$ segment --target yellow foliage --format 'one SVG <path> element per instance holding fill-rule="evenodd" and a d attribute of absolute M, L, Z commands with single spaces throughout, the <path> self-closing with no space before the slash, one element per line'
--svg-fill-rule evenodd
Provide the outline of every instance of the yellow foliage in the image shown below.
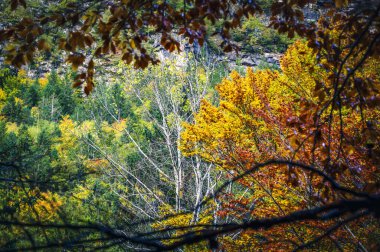
<path fill-rule="evenodd" d="M 89 171 L 94 172 L 100 171 L 102 168 L 110 166 L 108 160 L 104 159 L 89 159 L 91 160 L 86 160 L 84 163 L 84 165 Z"/>
<path fill-rule="evenodd" d="M 43 78 L 39 78 L 38 80 L 38 84 L 39 83 L 41 87 L 45 87 L 48 83 L 48 78 L 44 77 Z"/>
<path fill-rule="evenodd" d="M 8 122 L 6 125 L 6 132 L 9 133 L 15 133 L 17 136 L 19 129 L 19 128 L 17 124 L 18 123 L 12 122 Z"/>
<path fill-rule="evenodd" d="M 232 72 L 229 78 L 224 79 L 216 88 L 219 94 L 219 103 L 215 105 L 206 100 L 202 100 L 199 112 L 194 115 L 194 123 L 184 123 L 184 130 L 181 135 L 180 148 L 185 156 L 199 155 L 202 159 L 212 162 L 228 176 L 241 173 L 259 163 L 274 159 L 299 160 L 307 164 L 311 158 L 311 153 L 316 156 L 312 164 L 323 163 L 327 154 L 323 151 L 327 141 L 326 132 L 331 132 L 331 153 L 335 153 L 341 143 L 338 139 L 341 133 L 340 129 L 339 118 L 344 122 L 344 135 L 357 134 L 361 124 L 362 114 L 348 101 L 340 110 L 329 108 L 319 115 L 321 124 L 320 149 L 315 150 L 313 140 L 307 137 L 314 132 L 315 122 L 314 116 L 333 94 L 335 80 L 330 70 L 326 70 L 330 64 L 325 58 L 317 62 L 315 53 L 304 42 L 298 41 L 288 49 L 281 60 L 281 72 L 268 70 L 255 72 L 249 68 L 245 76 Z M 308 191 L 311 183 L 317 191 L 327 187 L 317 178 L 312 178 L 304 171 L 293 171 L 290 167 L 269 165 L 238 181 L 239 185 L 251 190 L 243 196 L 233 194 L 221 200 L 222 204 L 218 213 L 221 218 L 239 219 L 273 217 L 287 214 L 302 209 L 306 209 L 316 203 L 315 196 L 311 196 Z M 264 246 L 258 235 L 272 237 L 268 244 L 278 242 L 280 234 L 286 233 L 289 240 L 297 240 L 289 226 L 284 225 L 277 229 L 255 231 L 247 229 L 234 237 L 228 236 L 221 238 L 225 251 L 253 251 Z M 378 59 L 370 58 L 363 69 L 358 69 L 355 73 L 355 78 L 370 79 L 374 89 L 379 90 L 379 75 L 380 65 Z M 374 121 L 379 121 L 379 111 L 370 107 L 363 114 Z M 360 153 L 353 147 L 346 157 L 360 164 Z M 301 225 L 306 239 L 315 236 L 315 229 Z M 291 250 L 291 244 L 280 244 L 284 247 L 271 247 L 268 251 Z M 352 175 L 338 177 L 347 185 L 352 187 Z M 330 112 L 333 119 L 330 128 L 323 124 Z M 347 75 L 347 69 L 343 69 L 342 75 Z M 375 137 L 369 136 L 373 142 Z M 364 158 L 369 159 L 366 152 Z M 362 176 L 363 184 L 366 179 Z M 369 99 L 376 100 L 374 96 Z M 254 206 L 252 211 L 250 206 Z"/>
<path fill-rule="evenodd" d="M 60 122 L 58 127 L 61 133 L 61 135 L 60 139 L 64 144 L 66 148 L 73 148 L 76 143 L 76 123 L 72 121 L 69 117 L 70 116 L 65 116 Z M 57 149 L 60 151 L 60 148 Z"/>
<path fill-rule="evenodd" d="M 212 224 L 213 218 L 211 208 L 209 208 L 202 212 L 198 219 L 198 221 L 194 222 L 194 217 L 192 213 L 176 213 L 174 209 L 168 204 L 163 204 L 159 206 L 159 212 L 161 217 L 166 217 L 158 221 L 151 224 L 151 227 L 157 230 L 164 230 L 168 228 L 180 228 L 188 226 L 192 224 L 197 224 L 201 225 Z M 209 251 L 208 247 L 206 242 L 202 242 L 195 245 L 188 245 L 184 247 L 185 251 Z M 180 236 L 190 231 L 199 231 L 203 228 L 198 227 L 190 229 L 187 230 L 179 229 L 173 232 L 172 237 Z M 175 238 L 162 242 L 167 245 L 171 244 L 180 240 Z"/>
<path fill-rule="evenodd" d="M 265 137 L 268 139 L 279 137 L 279 129 L 274 128 L 273 124 L 268 125 L 261 117 L 265 113 L 274 119 L 282 114 L 283 105 L 290 102 L 293 94 L 289 90 L 280 80 L 281 74 L 276 71 L 272 72 L 267 70 L 254 72 L 249 68 L 245 77 L 240 76 L 237 72 L 232 72 L 229 79 L 225 79 L 217 86 L 217 90 L 220 96 L 220 103 L 218 107 L 205 100 L 202 101 L 199 113 L 195 115 L 195 124 L 184 123 L 185 130 L 181 136 L 181 149 L 185 155 L 199 155 L 205 159 L 210 160 L 224 166 L 225 159 L 225 155 L 231 152 L 237 148 L 256 152 L 257 157 L 261 156 L 256 146 L 257 136 Z"/>
<path fill-rule="evenodd" d="M 23 69 L 20 69 L 18 72 L 17 80 L 20 84 L 25 85 L 29 83 L 30 83 L 30 79 L 28 78 L 27 71 Z"/>
<path fill-rule="evenodd" d="M 60 122 L 59 123 L 58 127 L 60 131 L 60 136 L 57 140 L 55 147 L 59 155 L 61 163 L 65 163 L 67 165 L 72 164 L 74 165 L 76 161 L 71 157 L 70 153 L 73 153 L 78 145 L 78 131 L 77 124 L 70 119 L 69 116 L 64 116 Z M 80 158 L 80 156 L 76 157 Z"/>
<path fill-rule="evenodd" d="M 21 220 L 25 220 L 30 221 L 30 219 L 34 219 L 36 221 L 47 221 L 57 217 L 57 212 L 63 204 L 63 198 L 59 195 L 57 193 L 53 193 L 49 191 L 44 192 L 40 192 L 40 189 L 35 189 L 26 191 L 22 188 L 17 186 L 13 186 L 12 190 L 14 194 L 13 200 L 7 202 L 10 207 L 17 206 L 19 207 L 18 218 Z M 27 175 L 24 179 L 28 179 Z M 33 199 L 37 199 L 34 202 Z"/>
<path fill-rule="evenodd" d="M 0 102 L 6 101 L 5 100 L 7 96 L 6 92 L 1 88 L 0 89 Z"/>
<path fill-rule="evenodd" d="M 16 97 L 14 98 L 16 105 L 20 105 L 20 106 L 24 105 L 24 101 L 20 98 Z"/>
<path fill-rule="evenodd" d="M 124 120 L 117 121 L 110 125 L 106 122 L 103 122 L 102 127 L 102 131 L 106 133 L 110 133 L 115 136 L 116 139 L 118 140 L 122 137 L 127 126 L 126 121 L 126 120 L 122 119 Z"/>
<path fill-rule="evenodd" d="M 49 192 L 42 192 L 40 193 L 40 197 L 34 205 L 34 207 L 36 210 L 38 214 L 40 219 L 47 220 L 51 219 L 55 217 L 59 208 L 63 203 L 61 198 L 58 194 L 54 193 L 52 193 L 48 191 Z"/>
<path fill-rule="evenodd" d="M 95 129 L 95 121 L 87 120 L 85 121 L 83 121 L 79 127 L 79 129 L 78 129 L 83 136 L 84 133 L 84 135 L 86 134 L 93 133 Z"/>
<path fill-rule="evenodd" d="M 291 158 L 291 148 L 287 139 L 289 128 L 284 125 L 284 117 L 288 116 L 293 108 L 293 102 L 295 98 L 305 97 L 312 101 L 317 101 L 313 94 L 317 81 L 327 78 L 316 65 L 314 52 L 302 42 L 296 42 L 285 54 L 281 61 L 281 72 L 267 70 L 255 71 L 248 69 L 246 75 L 242 77 L 238 72 L 233 72 L 216 87 L 220 98 L 218 105 L 214 105 L 206 100 L 202 100 L 199 112 L 194 117 L 194 123 L 184 123 L 184 130 L 181 135 L 180 150 L 187 156 L 197 155 L 217 165 L 219 169 L 233 171 L 235 175 L 250 168 L 253 164 L 276 158 Z M 252 189 L 253 193 L 248 196 L 249 201 L 256 201 L 254 212 L 248 212 L 249 215 L 257 218 L 276 216 L 296 210 L 303 206 L 304 198 L 300 197 L 299 191 L 293 189 L 288 186 L 288 175 L 283 168 L 273 166 L 256 173 L 252 176 L 240 181 L 242 185 Z M 229 237 L 224 238 L 226 243 L 234 244 L 227 248 L 232 251 L 239 251 L 247 249 L 246 245 L 251 243 L 252 247 L 260 244 L 253 234 L 244 233 L 240 236 L 229 241 Z M 228 210 L 221 214 L 240 215 L 239 210 L 234 208 L 239 204 L 225 202 Z"/>
<path fill-rule="evenodd" d="M 203 82 L 201 83 L 206 83 L 207 81 L 207 76 L 204 69 L 202 68 L 200 68 L 199 71 L 198 77 L 199 81 Z"/>
<path fill-rule="evenodd" d="M 282 77 L 280 80 L 283 85 L 287 86 L 287 88 L 293 92 L 293 94 L 300 98 L 300 97 L 317 102 L 317 97 L 314 97 L 314 89 L 317 81 L 319 82 L 328 83 L 328 72 L 323 70 L 320 66 L 323 62 L 318 63 L 316 59 L 315 54 L 312 49 L 307 46 L 305 42 L 297 41 L 289 48 L 281 59 L 280 64 L 282 72 Z"/>
<path fill-rule="evenodd" d="M 89 189 L 82 186 L 78 186 L 76 189 L 76 192 L 72 195 L 76 198 L 82 200 L 84 200 L 88 198 L 91 192 L 91 190 L 89 190 Z"/>
<path fill-rule="evenodd" d="M 29 126 L 27 130 L 29 135 L 31 136 L 33 140 L 36 140 L 41 131 L 40 127 L 36 126 Z"/>
<path fill-rule="evenodd" d="M 40 113 L 39 108 L 35 106 L 36 107 L 32 107 L 31 110 L 31 116 L 35 118 L 38 118 Z"/>

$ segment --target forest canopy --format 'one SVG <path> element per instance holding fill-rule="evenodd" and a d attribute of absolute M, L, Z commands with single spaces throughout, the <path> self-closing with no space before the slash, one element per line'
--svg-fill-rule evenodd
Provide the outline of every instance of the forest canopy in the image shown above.
<path fill-rule="evenodd" d="M 12 0 L 0 3 L 0 53 L 0 251 L 46 250 L 165 251 L 378 251 L 380 247 L 380 93 L 380 2 L 376 0 L 357 1 L 353 0 L 213 1 L 209 0 L 161 1 L 74 1 Z M 252 69 L 242 65 L 239 54 L 254 58 Z M 266 55 L 280 55 L 279 61 L 263 61 Z"/>

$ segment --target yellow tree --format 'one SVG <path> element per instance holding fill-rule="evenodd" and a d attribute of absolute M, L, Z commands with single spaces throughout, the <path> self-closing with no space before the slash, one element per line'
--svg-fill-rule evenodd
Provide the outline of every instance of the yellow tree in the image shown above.
<path fill-rule="evenodd" d="M 320 171 L 353 190 L 372 188 L 369 192 L 375 192 L 374 186 L 378 184 L 375 166 L 368 161 L 367 153 L 357 145 L 353 148 L 351 135 L 361 127 L 360 110 L 346 106 L 339 109 L 321 110 L 321 102 L 327 95 L 318 88 L 323 82 L 327 89 L 331 82 L 331 75 L 322 67 L 329 62 L 318 63 L 314 51 L 302 42 L 296 42 L 285 54 L 281 62 L 281 72 L 273 71 L 253 71 L 249 69 L 244 77 L 235 72 L 216 87 L 220 97 L 219 105 L 214 105 L 204 100 L 193 124 L 185 124 L 185 130 L 182 135 L 181 148 L 184 154 L 188 156 L 198 155 L 204 159 L 217 165 L 217 169 L 225 171 L 226 177 L 233 178 L 249 170 L 256 165 L 271 160 L 282 160 L 301 163 L 314 166 Z M 328 203 L 336 199 L 349 197 L 333 190 L 325 179 L 309 172 L 296 169 L 291 165 L 280 165 L 276 162 L 239 179 L 237 185 L 228 188 L 227 193 L 218 198 L 222 204 L 219 213 L 221 221 L 250 221 L 258 218 L 283 216 L 296 211 Z M 255 231 L 249 230 L 219 239 L 226 250 L 255 250 L 259 247 L 271 250 L 290 249 L 300 246 L 329 228 L 332 222 L 302 222 L 296 225 L 277 226 L 269 231 Z M 322 245 L 325 249 L 332 248 L 336 242 L 348 249 L 352 249 L 354 245 L 348 241 L 353 238 L 351 231 L 341 230 Z M 370 66 L 364 71 L 357 72 L 362 77 L 380 79 L 372 66 L 373 62 L 369 61 Z M 367 112 L 378 119 L 374 110 L 370 107 Z M 363 235 L 363 229 L 356 228 L 355 233 Z M 362 236 L 361 242 L 366 242 L 368 237 Z M 368 228 L 374 225 L 366 223 Z M 342 120 L 347 124 L 342 127 Z"/>

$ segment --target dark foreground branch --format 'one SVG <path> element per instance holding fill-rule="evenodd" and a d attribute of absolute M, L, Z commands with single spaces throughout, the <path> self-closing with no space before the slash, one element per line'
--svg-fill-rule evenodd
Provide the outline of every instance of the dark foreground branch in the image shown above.
<path fill-rule="evenodd" d="M 303 221 L 326 221 L 343 217 L 348 214 L 353 214 L 353 217 L 350 217 L 343 223 L 346 224 L 360 218 L 364 215 L 373 214 L 376 216 L 380 216 L 380 195 L 375 195 L 370 199 L 348 200 L 341 201 L 327 205 L 310 209 L 297 211 L 285 216 L 260 219 L 240 224 L 232 224 L 214 225 L 210 228 L 204 229 L 201 231 L 194 231 L 178 236 L 173 236 L 167 239 L 174 240 L 179 240 L 168 246 L 164 246 L 159 250 L 172 250 L 185 245 L 198 243 L 201 241 L 212 240 L 221 235 L 241 230 L 254 229 L 252 230 L 269 229 L 272 227 L 285 224 L 295 223 Z"/>
<path fill-rule="evenodd" d="M 252 230 L 269 229 L 275 226 L 306 221 L 327 221 L 344 217 L 343 221 L 337 222 L 337 226 L 327 230 L 327 233 L 334 231 L 342 225 L 360 218 L 366 215 L 373 214 L 376 216 L 380 216 L 380 195 L 374 195 L 370 198 L 339 201 L 331 204 L 304 210 L 297 211 L 287 215 L 279 217 L 259 219 L 243 223 L 233 223 L 214 225 L 194 225 L 160 230 L 156 232 L 156 236 L 151 237 L 151 233 L 141 233 L 137 235 L 129 235 L 124 232 L 107 227 L 95 224 L 83 225 L 78 225 L 31 223 L 15 222 L 0 220 L 0 225 L 7 226 L 31 227 L 45 229 L 68 229 L 80 231 L 83 230 L 92 230 L 100 234 L 105 235 L 104 241 L 117 241 L 117 244 L 124 242 L 133 244 L 149 248 L 155 251 L 169 251 L 187 245 L 198 243 L 202 241 L 209 241 L 214 240 L 219 236 L 240 230 L 254 229 Z M 62 247 L 69 245 L 74 246 L 77 244 L 82 244 L 86 241 L 76 241 L 75 244 L 69 242 L 65 243 L 54 243 L 29 249 L 33 250 L 45 248 Z M 175 236 L 167 236 L 168 231 L 175 231 L 180 230 L 185 231 L 185 234 Z M 170 245 L 164 245 L 162 241 L 171 241 L 175 241 Z M 313 243 L 302 245 L 310 247 Z M 12 251 L 10 250 L 1 250 L 4 251 Z M 316 240 L 323 239 L 321 237 Z"/>

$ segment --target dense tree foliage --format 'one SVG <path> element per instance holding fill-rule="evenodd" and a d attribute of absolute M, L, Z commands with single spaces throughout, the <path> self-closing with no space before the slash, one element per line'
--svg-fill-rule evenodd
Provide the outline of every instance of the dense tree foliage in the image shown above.
<path fill-rule="evenodd" d="M 307 249 L 326 251 L 379 251 L 380 180 L 379 76 L 380 4 L 376 1 L 314 1 L 310 0 L 264 1 L 67 1 L 12 0 L 1 4 L 0 47 L 6 59 L 0 70 L 0 248 L 6 251 L 59 249 L 91 251 L 96 249 L 115 251 L 145 250 L 212 251 L 286 251 Z M 284 52 L 277 69 L 244 69 L 240 67 L 230 73 L 226 63 L 216 60 L 214 42 L 220 43 L 225 52 L 235 49 L 246 53 L 271 51 Z M 61 57 L 60 49 L 73 68 L 57 67 L 46 73 L 40 70 L 46 61 Z M 173 55 L 155 49 L 157 43 Z M 76 87 L 86 83 L 84 90 L 71 88 Z M 221 36 L 217 39 L 210 35 L 215 32 Z M 29 63 L 33 72 L 22 66 Z"/>
<path fill-rule="evenodd" d="M 244 173 L 256 164 L 272 160 L 287 160 L 297 163 L 308 164 L 318 168 L 338 183 L 353 191 L 374 193 L 379 183 L 376 173 L 378 166 L 377 154 L 369 156 L 365 144 L 365 136 L 358 134 L 357 130 L 361 128 L 361 119 L 360 110 L 345 106 L 340 111 L 332 111 L 336 118 L 332 123 L 328 120 L 330 113 L 321 114 L 319 129 L 314 129 L 315 124 L 309 113 L 301 114 L 306 101 L 317 107 L 320 101 L 319 93 L 315 89 L 316 83 L 327 77 L 322 68 L 318 67 L 311 49 L 301 42 L 296 42 L 282 58 L 281 73 L 264 70 L 255 72 L 249 70 L 245 78 L 236 73 L 216 87 L 221 98 L 219 105 L 215 106 L 205 100 L 195 118 L 195 125 L 188 124 L 182 135 L 182 150 L 187 155 L 197 155 L 217 165 L 217 169 L 222 169 L 233 176 Z M 218 213 L 221 218 L 247 221 L 255 218 L 286 215 L 297 210 L 306 209 L 331 202 L 345 195 L 326 184 L 326 180 L 309 171 L 300 170 L 296 165 L 274 162 L 250 176 L 246 176 L 237 181 L 240 193 L 234 193 L 234 189 L 220 198 L 221 204 Z M 292 249 L 297 242 L 309 240 L 323 232 L 331 223 L 305 222 L 295 227 L 291 225 L 268 230 L 268 233 L 249 231 L 239 234 L 241 241 L 237 238 L 227 243 L 226 250 L 243 250 L 247 243 L 254 247 L 261 245 L 270 250 L 281 248 L 287 250 Z M 335 241 L 339 241 L 343 250 L 354 250 L 355 244 L 351 244 L 348 232 L 336 234 L 330 245 L 321 243 L 319 248 L 325 250 L 330 246 L 333 250 Z M 362 223 L 355 223 L 354 227 L 356 235 L 364 235 L 361 241 L 372 245 L 376 240 L 368 240 L 366 231 L 376 228 L 375 220 L 369 219 Z M 379 112 L 370 107 L 364 111 L 372 121 L 378 121 Z M 368 76 L 377 76 L 377 69 L 364 73 Z M 311 137 L 313 129 L 320 131 L 318 138 Z M 345 121 L 346 127 L 340 128 L 340 120 Z M 367 230 L 356 229 L 360 226 L 365 226 Z M 362 147 L 357 146 L 353 141 L 357 141 Z M 286 239 L 281 233 L 287 232 Z M 242 247 L 236 248 L 239 241 Z M 313 72 L 307 67 L 314 67 Z"/>

